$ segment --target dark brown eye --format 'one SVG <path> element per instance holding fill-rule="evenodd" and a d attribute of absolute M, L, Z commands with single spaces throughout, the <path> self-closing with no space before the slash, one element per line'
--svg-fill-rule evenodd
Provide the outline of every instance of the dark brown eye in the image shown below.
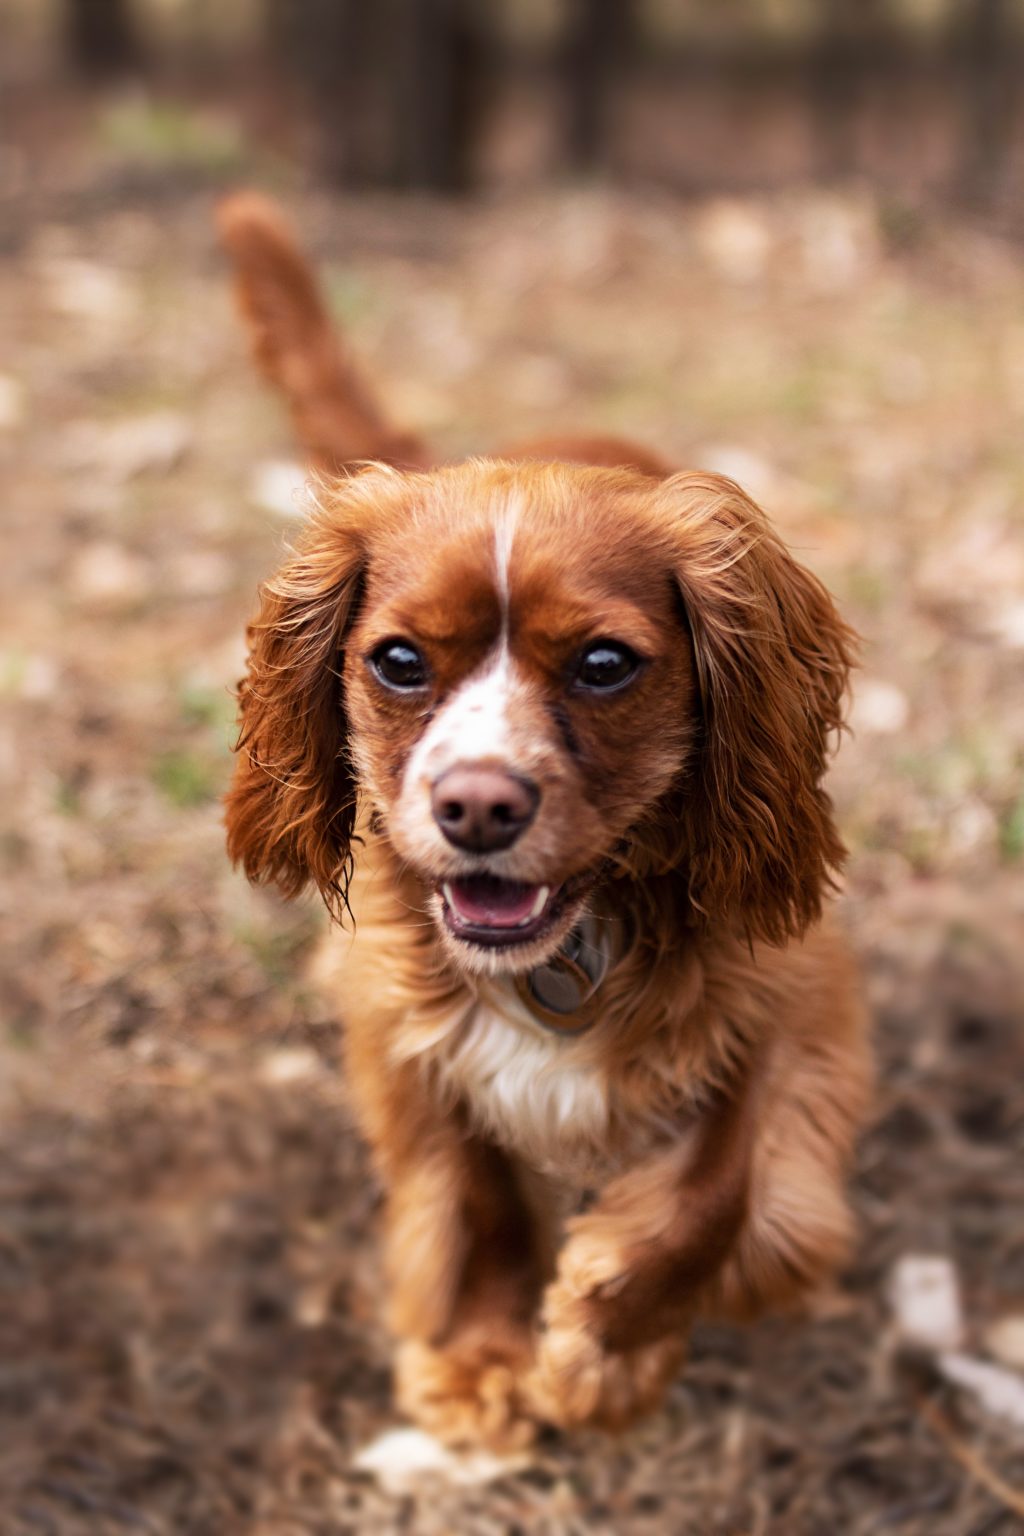
<path fill-rule="evenodd" d="M 419 651 L 406 640 L 389 640 L 379 645 L 369 658 L 371 668 L 381 682 L 393 689 L 417 689 L 423 687 L 427 680 L 427 670 L 425 662 Z"/>
<path fill-rule="evenodd" d="M 617 688 L 628 682 L 638 670 L 639 662 L 635 654 L 626 646 L 617 642 L 601 641 L 586 649 L 580 659 L 577 669 L 575 681 L 577 686 L 589 690 L 608 690 Z"/>

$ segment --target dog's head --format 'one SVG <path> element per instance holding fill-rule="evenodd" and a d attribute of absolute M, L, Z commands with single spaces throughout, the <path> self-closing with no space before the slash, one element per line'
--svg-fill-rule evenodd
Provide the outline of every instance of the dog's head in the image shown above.
<path fill-rule="evenodd" d="M 357 802 L 362 799 L 399 857 L 422 882 L 429 911 L 448 952 L 463 968 L 489 972 L 527 970 L 550 956 L 580 916 L 596 884 L 613 872 L 675 874 L 696 918 L 779 943 L 811 922 L 842 850 L 821 783 L 830 735 L 840 722 L 852 640 L 821 584 L 790 556 L 758 508 L 731 482 L 710 474 L 684 474 L 662 481 L 633 471 L 480 461 L 413 475 L 372 468 L 327 490 L 293 557 L 267 586 L 250 637 L 249 671 L 241 691 L 240 761 L 228 801 L 229 849 L 251 878 L 273 880 L 289 895 L 313 880 L 336 911 L 344 907 Z"/>

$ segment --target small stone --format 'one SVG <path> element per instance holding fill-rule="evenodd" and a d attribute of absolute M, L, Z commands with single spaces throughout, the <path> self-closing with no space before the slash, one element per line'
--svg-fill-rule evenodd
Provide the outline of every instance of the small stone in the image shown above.
<path fill-rule="evenodd" d="M 19 381 L 7 374 L 0 374 L 0 430 L 11 431 L 21 426 L 24 419 L 24 391 Z"/>
<path fill-rule="evenodd" d="M 954 1351 L 962 1341 L 964 1328 L 957 1276 L 950 1260 L 943 1256 L 905 1255 L 896 1263 L 891 1277 L 889 1293 L 897 1330 L 903 1342 L 933 1351 Z"/>
<path fill-rule="evenodd" d="M 883 735 L 899 733 L 906 725 L 909 713 L 909 703 L 906 695 L 895 685 L 880 679 L 864 677 L 857 683 L 850 718 L 850 724 L 855 733 Z"/>
<path fill-rule="evenodd" d="M 330 1311 L 332 1288 L 327 1282 L 303 1287 L 298 1296 L 295 1305 L 295 1319 L 304 1328 L 313 1329 L 321 1327 L 327 1321 Z"/>
<path fill-rule="evenodd" d="M 61 256 L 48 259 L 45 264 L 44 275 L 51 303 L 55 309 L 70 317 L 106 323 L 120 323 L 133 312 L 136 297 L 127 278 L 115 269 L 74 256 Z"/>
<path fill-rule="evenodd" d="M 20 682 L 20 695 L 24 700 L 41 701 L 51 699 L 56 695 L 60 674 L 56 662 L 50 657 L 39 654 L 32 654 L 26 658 Z"/>
<path fill-rule="evenodd" d="M 189 421 L 181 414 L 170 410 L 156 412 L 117 423 L 108 434 L 105 447 L 107 461 L 118 480 L 129 480 L 145 474 L 166 474 L 180 462 L 191 445 L 192 431 Z"/>
<path fill-rule="evenodd" d="M 55 696 L 59 679 L 59 671 L 56 663 L 49 657 L 36 653 L 27 654 L 16 648 L 0 652 L 0 693 L 35 702 L 47 700 Z"/>
<path fill-rule="evenodd" d="M 1024 1313 L 1006 1316 L 989 1325 L 984 1334 L 984 1342 L 987 1352 L 1003 1365 L 1024 1370 Z"/>
<path fill-rule="evenodd" d="M 224 554 L 210 550 L 194 550 L 175 557 L 170 570 L 171 580 L 178 591 L 189 597 L 209 597 L 221 595 L 230 587 L 233 574 L 232 564 Z"/>
<path fill-rule="evenodd" d="M 312 1049 L 305 1047 L 287 1047 L 273 1051 L 261 1062 L 260 1075 L 265 1082 L 280 1085 L 306 1080 L 318 1074 L 321 1067 L 320 1057 Z"/>
<path fill-rule="evenodd" d="M 805 203 L 798 221 L 802 246 L 804 276 L 811 290 L 831 294 L 851 286 L 863 273 L 874 248 L 871 213 L 844 198 L 814 195 Z"/>
<path fill-rule="evenodd" d="M 989 625 L 989 632 L 1003 645 L 1010 649 L 1020 650 L 1024 648 L 1024 601 L 1010 603 L 997 609 L 993 615 Z"/>
<path fill-rule="evenodd" d="M 713 444 L 703 450 L 700 456 L 702 467 L 726 476 L 734 481 L 758 502 L 771 502 L 777 490 L 779 481 L 778 474 L 769 461 L 760 455 L 739 445 L 723 444 Z"/>
<path fill-rule="evenodd" d="M 964 855 L 974 853 L 982 849 L 994 850 L 998 841 L 999 831 L 998 821 L 992 810 L 979 799 L 971 797 L 961 800 L 951 811 L 947 825 L 947 847 L 955 854 Z"/>
<path fill-rule="evenodd" d="M 70 592 L 80 602 L 92 607 L 122 609 L 134 606 L 147 596 L 151 587 L 149 568 L 145 561 L 114 542 L 96 542 L 83 550 L 72 564 L 69 579 Z"/>
<path fill-rule="evenodd" d="M 84 421 L 74 422 L 65 432 L 62 447 L 62 457 L 69 468 L 76 471 L 95 470 L 113 483 L 122 483 L 146 474 L 166 474 L 178 464 L 192 443 L 192 428 L 186 417 L 178 412 L 167 410 L 121 420 L 112 424 Z"/>
<path fill-rule="evenodd" d="M 954 1351 L 944 1353 L 939 1357 L 938 1366 L 945 1378 L 973 1395 L 982 1408 L 994 1416 L 1024 1428 L 1024 1377 L 998 1366 Z"/>
<path fill-rule="evenodd" d="M 254 466 L 248 489 L 249 500 L 260 509 L 286 519 L 303 519 L 310 510 L 307 473 L 298 462 L 287 460 L 266 460 Z"/>
<path fill-rule="evenodd" d="M 719 200 L 710 205 L 699 218 L 696 231 L 699 243 L 706 257 L 723 276 L 732 281 L 744 284 L 754 282 L 762 275 L 770 253 L 771 238 L 763 216 L 754 208 L 739 201 Z"/>

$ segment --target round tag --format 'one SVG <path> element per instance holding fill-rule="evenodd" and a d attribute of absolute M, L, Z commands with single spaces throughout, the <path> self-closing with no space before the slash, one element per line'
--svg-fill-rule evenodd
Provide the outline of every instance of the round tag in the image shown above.
<path fill-rule="evenodd" d="M 556 1032 L 569 1034 L 580 1033 L 595 1022 L 597 1014 L 596 994 L 609 966 L 609 945 L 596 920 L 589 916 L 573 929 L 557 953 L 542 965 L 516 979 L 520 995 L 538 1021 Z"/>

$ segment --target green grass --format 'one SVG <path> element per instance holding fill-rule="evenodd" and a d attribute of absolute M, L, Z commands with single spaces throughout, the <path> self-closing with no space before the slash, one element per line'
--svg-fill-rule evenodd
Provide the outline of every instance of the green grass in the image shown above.
<path fill-rule="evenodd" d="M 379 312 L 382 303 L 380 294 L 363 275 L 349 268 L 331 265 L 327 268 L 324 279 L 330 309 L 342 325 L 351 325 L 363 318 Z"/>
<path fill-rule="evenodd" d="M 170 803 L 180 809 L 194 808 L 210 802 L 220 793 L 226 778 L 227 763 L 223 758 L 212 758 L 205 752 L 186 749 L 173 749 L 161 753 L 154 761 L 151 768 L 151 777 L 156 786 Z"/>
<path fill-rule="evenodd" d="M 225 118 L 195 111 L 181 104 L 139 97 L 115 102 L 101 112 L 97 127 L 102 146 L 129 161 L 156 169 L 182 168 L 221 177 L 241 173 L 247 164 L 247 154 L 240 126 Z"/>
<path fill-rule="evenodd" d="M 839 574 L 838 585 L 844 597 L 864 611 L 873 615 L 883 613 L 892 595 L 892 579 L 890 573 L 877 567 L 865 565 L 852 565 Z"/>
<path fill-rule="evenodd" d="M 237 924 L 234 929 L 234 938 L 249 951 L 270 982 L 279 987 L 296 980 L 296 972 L 299 958 L 313 940 L 320 925 L 317 909 L 294 909 L 286 927 L 277 914 L 272 927 L 251 921 Z"/>
<path fill-rule="evenodd" d="M 182 722 L 189 727 L 206 727 L 218 746 L 233 747 L 236 730 L 237 702 L 228 689 L 211 687 L 194 684 L 184 684 L 179 695 L 179 709 Z"/>
<path fill-rule="evenodd" d="M 66 776 L 59 779 L 54 790 L 54 800 L 57 811 L 63 816 L 70 817 L 76 817 L 82 812 L 81 784 L 75 776 Z"/>
<path fill-rule="evenodd" d="M 878 229 L 884 246 L 892 254 L 912 252 L 925 244 L 930 234 L 927 217 L 920 207 L 897 196 L 892 195 L 881 198 L 877 212 Z"/>
<path fill-rule="evenodd" d="M 192 745 L 185 744 L 164 750 L 151 762 L 150 775 L 152 781 L 171 804 L 180 809 L 195 808 L 211 802 L 223 792 L 230 770 L 230 753 L 235 737 L 236 704 L 228 689 L 185 682 L 180 688 L 177 699 L 180 722 L 197 738 Z"/>
<path fill-rule="evenodd" d="M 926 794 L 954 798 L 973 792 L 992 797 L 1003 797 L 1019 777 L 1019 768 L 1014 759 L 1012 742 L 997 725 L 990 721 L 977 723 L 953 735 L 945 743 L 897 754 L 893 759 L 894 767 Z"/>
<path fill-rule="evenodd" d="M 29 659 L 21 650 L 13 648 L 0 652 L 0 696 L 15 697 L 20 693 L 26 674 Z"/>
<path fill-rule="evenodd" d="M 1007 862 L 1018 862 L 1024 855 L 1024 792 L 1011 807 L 1009 807 L 999 821 L 999 845 L 1001 857 Z"/>

